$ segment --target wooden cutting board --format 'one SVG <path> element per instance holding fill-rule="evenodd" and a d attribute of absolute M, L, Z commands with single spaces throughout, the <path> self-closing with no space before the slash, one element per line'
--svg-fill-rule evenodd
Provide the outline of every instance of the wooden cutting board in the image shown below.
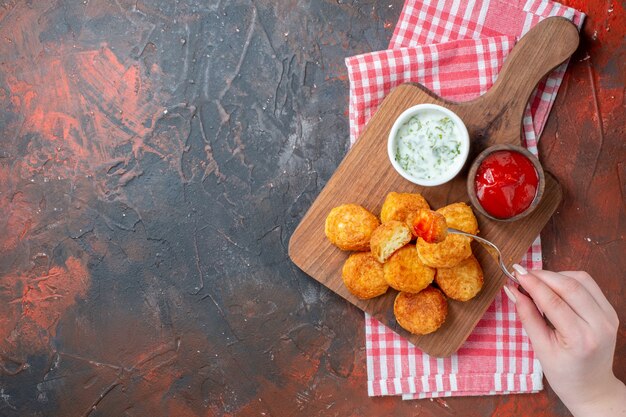
<path fill-rule="evenodd" d="M 504 64 L 497 81 L 486 94 L 470 102 L 457 103 L 445 100 L 418 84 L 404 84 L 397 87 L 385 98 L 359 138 L 304 217 L 290 239 L 289 254 L 293 262 L 306 273 L 362 310 L 367 312 L 429 354 L 440 357 L 450 356 L 462 345 L 505 282 L 505 277 L 488 253 L 474 241 L 473 249 L 484 270 L 485 283 L 480 295 L 467 302 L 449 301 L 449 312 L 445 324 L 433 334 L 422 336 L 412 335 L 401 328 L 394 319 L 393 304 L 397 292 L 391 289 L 383 296 L 370 300 L 359 300 L 348 292 L 342 282 L 341 269 L 349 254 L 330 244 L 324 233 L 325 218 L 333 207 L 346 203 L 360 204 L 378 216 L 385 197 L 390 191 L 422 193 L 433 209 L 458 201 L 468 202 L 466 179 L 470 163 L 478 153 L 487 147 L 497 143 L 520 144 L 523 113 L 529 97 L 540 80 L 569 57 L 576 49 L 579 41 L 577 28 L 567 19 L 555 17 L 546 19 L 538 24 L 517 43 Z M 470 134 L 471 144 L 470 157 L 462 173 L 451 182 L 437 187 L 419 187 L 405 180 L 391 166 L 387 154 L 387 138 L 394 121 L 407 108 L 420 103 L 435 103 L 451 109 L 464 121 Z M 546 185 L 543 199 L 531 215 L 515 222 L 496 222 L 477 214 L 481 236 L 493 242 L 501 248 L 507 267 L 520 260 L 559 205 L 562 197 L 561 188 L 553 176 L 546 172 Z"/>

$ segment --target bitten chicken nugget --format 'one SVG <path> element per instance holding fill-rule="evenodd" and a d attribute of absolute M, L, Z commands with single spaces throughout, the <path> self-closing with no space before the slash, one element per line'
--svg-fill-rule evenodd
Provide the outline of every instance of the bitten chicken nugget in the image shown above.
<path fill-rule="evenodd" d="M 404 193 L 390 192 L 386 197 L 381 210 L 381 221 L 386 222 L 391 220 L 395 220 L 405 222 L 408 214 L 419 209 L 429 209 L 430 207 L 422 195 L 417 193 Z"/>
<path fill-rule="evenodd" d="M 450 298 L 460 301 L 468 301 L 479 293 L 483 284 L 483 272 L 481 266 L 478 261 L 474 256 L 470 256 L 454 267 L 450 268 L 438 268 L 436 274 L 435 281 L 443 292 Z"/>
<path fill-rule="evenodd" d="M 444 216 L 448 226 L 462 231 L 468 233 L 476 235 L 479 232 L 477 220 L 470 206 L 464 203 L 461 202 L 448 205 L 437 210 L 440 213 Z"/>
<path fill-rule="evenodd" d="M 418 211 L 414 211 L 409 213 L 406 218 L 405 223 L 409 228 L 411 231 L 413 239 L 415 239 L 418 237 L 413 229 L 413 224 L 414 220 L 418 213 Z"/>
<path fill-rule="evenodd" d="M 422 209 L 409 216 L 412 220 L 411 228 L 414 236 L 421 238 L 428 243 L 438 243 L 443 241 L 447 235 L 447 223 L 445 218 L 441 213 L 426 209 Z"/>
<path fill-rule="evenodd" d="M 376 297 L 385 293 L 388 289 L 388 285 L 384 278 L 383 265 L 376 260 L 370 252 L 360 252 L 351 254 L 344 264 L 342 271 L 342 279 L 348 290 L 357 297 L 361 299 L 367 299 Z"/>
<path fill-rule="evenodd" d="M 449 268 L 453 267 L 465 259 L 472 255 L 471 244 L 471 238 L 466 236 L 455 234 L 448 234 L 443 242 L 429 244 L 419 237 L 416 244 L 418 254 L 421 261 L 426 265 L 433 268 Z"/>
<path fill-rule="evenodd" d="M 397 290 L 412 293 L 416 293 L 421 291 L 429 285 L 433 281 L 435 274 L 435 269 L 426 266 L 421 262 L 414 246 L 410 244 L 402 248 L 392 255 L 388 261 L 383 265 L 384 271 L 384 277 L 387 283 L 393 288 Z"/>
<path fill-rule="evenodd" d="M 400 292 L 396 297 L 394 304 L 394 313 L 398 324 L 406 330 L 414 334 L 422 335 L 434 332 L 443 324 L 446 318 L 448 309 L 447 302 L 443 294 L 437 289 L 433 287 L 429 287 L 418 293 L 412 293 Z"/>
<path fill-rule="evenodd" d="M 390 221 L 381 224 L 372 234 L 370 245 L 372 254 L 379 262 L 383 263 L 396 251 L 411 241 L 412 237 L 410 230 L 405 223 L 398 221 Z"/>
<path fill-rule="evenodd" d="M 380 224 L 378 218 L 363 207 L 355 204 L 345 204 L 332 209 L 328 215 L 325 224 L 325 233 L 328 239 L 341 250 L 362 251 L 368 251 L 372 233 Z"/>

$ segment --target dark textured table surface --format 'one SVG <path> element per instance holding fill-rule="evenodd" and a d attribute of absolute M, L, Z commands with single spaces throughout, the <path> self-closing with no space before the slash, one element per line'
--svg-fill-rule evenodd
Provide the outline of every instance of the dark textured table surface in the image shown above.
<path fill-rule="evenodd" d="M 367 398 L 363 314 L 298 270 L 288 259 L 286 247 L 291 233 L 348 150 L 346 56 L 385 48 L 401 9 L 402 1 L 145 1 L 0 1 L 0 416 L 414 416 L 569 415 L 549 387 L 539 394 L 403 402 L 397 398 Z M 586 269 L 597 279 L 626 323 L 626 302 L 624 298 L 626 171 L 624 92 L 624 8 L 620 2 L 568 1 L 588 13 L 579 50 L 574 56 L 539 146 L 544 165 L 558 177 L 566 192 L 563 204 L 542 234 L 546 269 Z M 622 324 L 618 336 L 615 372 L 626 379 L 626 335 Z"/>

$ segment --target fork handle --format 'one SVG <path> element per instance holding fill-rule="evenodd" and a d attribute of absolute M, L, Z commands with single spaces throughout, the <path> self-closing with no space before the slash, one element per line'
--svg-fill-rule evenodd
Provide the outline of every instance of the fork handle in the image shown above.
<path fill-rule="evenodd" d="M 453 228 L 447 228 L 448 233 L 463 235 L 475 239 L 480 243 L 487 246 L 492 249 L 496 252 L 495 256 L 491 253 L 492 257 L 496 258 L 500 268 L 508 278 L 517 284 L 521 285 L 517 279 L 512 273 L 508 271 L 502 260 L 502 256 L 501 252 L 497 246 L 491 242 L 481 237 L 461 231 L 457 229 Z"/>

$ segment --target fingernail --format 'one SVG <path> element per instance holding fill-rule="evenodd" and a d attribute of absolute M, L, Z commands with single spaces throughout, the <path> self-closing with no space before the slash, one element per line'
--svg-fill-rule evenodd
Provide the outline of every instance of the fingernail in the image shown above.
<path fill-rule="evenodd" d="M 518 264 L 513 264 L 513 268 L 517 273 L 521 275 L 525 275 L 529 273 L 528 272 L 525 268 Z"/>
<path fill-rule="evenodd" d="M 503 288 L 505 293 L 511 302 L 516 303 L 516 298 L 515 296 L 507 286 L 505 285 Z"/>

